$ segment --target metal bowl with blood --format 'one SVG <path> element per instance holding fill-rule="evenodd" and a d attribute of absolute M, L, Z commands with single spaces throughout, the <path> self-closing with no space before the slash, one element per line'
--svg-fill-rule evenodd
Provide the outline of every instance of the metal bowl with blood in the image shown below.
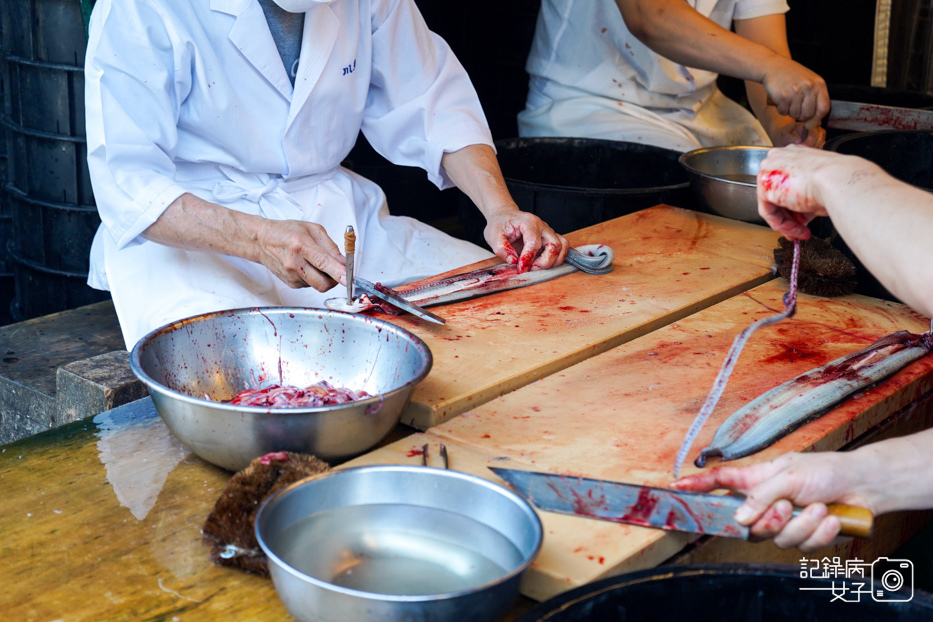
<path fill-rule="evenodd" d="M 521 576 L 537 554 L 542 540 L 542 524 L 528 502 L 503 487 L 475 476 L 431 467 L 396 465 L 352 467 L 297 482 L 265 500 L 255 520 L 256 538 L 267 556 L 270 573 L 279 596 L 293 617 L 302 622 L 387 621 L 452 622 L 485 622 L 502 618 L 517 598 Z"/>
<path fill-rule="evenodd" d="M 131 351 L 131 368 L 147 386 L 161 418 L 177 438 L 202 459 L 229 470 L 241 470 L 253 459 L 274 451 L 291 451 L 310 454 L 328 462 L 355 456 L 377 445 L 397 424 L 415 386 L 426 377 L 434 361 L 426 343 L 408 331 L 383 320 L 323 309 L 277 307 L 233 310 L 204 314 L 171 323 L 147 334 Z M 305 387 L 323 380 L 335 387 L 366 391 L 369 397 L 341 404 L 315 407 L 277 408 L 224 404 L 241 391 L 275 384 Z"/>
<path fill-rule="evenodd" d="M 692 150 L 681 155 L 679 161 L 688 173 L 692 190 L 699 201 L 711 212 L 718 215 L 750 223 L 764 224 L 764 220 L 759 216 L 757 207 L 756 178 L 761 166 L 770 149 L 766 147 L 748 146 L 722 146 Z"/>

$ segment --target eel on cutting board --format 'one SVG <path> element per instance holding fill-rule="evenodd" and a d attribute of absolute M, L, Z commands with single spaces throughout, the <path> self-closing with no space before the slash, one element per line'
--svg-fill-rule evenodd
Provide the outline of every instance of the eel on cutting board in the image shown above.
<path fill-rule="evenodd" d="M 422 307 L 445 304 L 541 283 L 579 271 L 591 274 L 606 274 L 612 271 L 614 253 L 610 247 L 600 244 L 569 248 L 565 263 L 548 269 L 519 272 L 517 264 L 504 263 L 445 278 L 413 289 L 396 288 L 396 293 L 408 301 Z M 388 313 L 397 314 L 398 310 L 368 296 L 362 295 L 354 299 L 354 304 L 348 306 L 343 298 L 326 299 L 325 306 L 330 309 L 357 313 L 378 307 Z"/>

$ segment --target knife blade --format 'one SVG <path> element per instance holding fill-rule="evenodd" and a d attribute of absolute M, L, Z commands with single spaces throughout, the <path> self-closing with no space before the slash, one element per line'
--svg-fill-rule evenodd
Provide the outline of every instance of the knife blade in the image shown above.
<path fill-rule="evenodd" d="M 667 530 L 748 539 L 750 527 L 737 523 L 732 516 L 745 499 L 738 496 L 691 492 L 622 483 L 618 482 L 494 467 L 489 467 L 518 494 L 540 509 L 553 512 Z M 837 516 L 842 524 L 841 534 L 866 538 L 871 536 L 873 516 L 868 509 L 840 504 L 827 504 L 828 512 Z"/>
<path fill-rule="evenodd" d="M 420 318 L 442 325 L 446 324 L 446 320 L 434 314 L 407 300 L 392 289 L 380 284 L 376 284 L 359 277 L 354 277 L 353 281 L 358 288 L 370 295 L 381 299 Z"/>
<path fill-rule="evenodd" d="M 831 129 L 855 131 L 905 130 L 933 130 L 933 110 L 929 110 L 889 106 L 840 100 L 830 100 L 831 109 L 824 122 L 825 126 Z M 777 104 L 768 96 L 767 105 L 772 106 Z"/>
<path fill-rule="evenodd" d="M 875 104 L 835 100 L 831 100 L 831 108 L 826 123 L 828 128 L 857 131 L 896 130 L 933 130 L 933 111 L 920 109 L 887 106 Z"/>

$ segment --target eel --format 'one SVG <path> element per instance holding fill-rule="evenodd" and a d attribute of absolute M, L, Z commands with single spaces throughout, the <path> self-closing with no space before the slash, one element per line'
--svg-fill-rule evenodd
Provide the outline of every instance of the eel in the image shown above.
<path fill-rule="evenodd" d="M 793 316 L 796 309 L 797 285 L 800 254 L 800 241 L 795 239 L 788 292 L 782 297 L 785 307 L 784 312 L 763 318 L 751 324 L 736 337 L 719 371 L 712 388 L 690 428 L 678 452 L 673 469 L 675 478 L 679 476 L 680 469 L 692 444 L 718 403 L 741 352 L 748 339 L 758 328 L 776 323 Z"/>
<path fill-rule="evenodd" d="M 731 415 L 718 429 L 710 445 L 702 450 L 694 464 L 702 468 L 709 456 L 720 456 L 722 461 L 733 460 L 750 455 L 772 444 L 808 421 L 824 413 L 853 393 L 880 382 L 910 363 L 928 354 L 933 346 L 933 336 L 930 332 L 919 334 L 900 331 L 884 337 L 867 347 L 798 376 L 761 395 Z"/>
<path fill-rule="evenodd" d="M 606 274 L 612 271 L 613 251 L 607 245 L 595 244 L 569 249 L 564 263 L 549 269 L 519 272 L 517 264 L 504 263 L 445 278 L 416 288 L 406 289 L 402 286 L 394 291 L 405 299 L 422 307 L 445 304 L 537 284 L 579 271 L 591 274 Z M 325 306 L 330 309 L 357 313 L 378 307 L 387 313 L 398 314 L 398 309 L 379 300 L 373 300 L 364 294 L 353 299 L 353 305 L 347 305 L 345 298 L 333 298 L 325 301 Z"/>

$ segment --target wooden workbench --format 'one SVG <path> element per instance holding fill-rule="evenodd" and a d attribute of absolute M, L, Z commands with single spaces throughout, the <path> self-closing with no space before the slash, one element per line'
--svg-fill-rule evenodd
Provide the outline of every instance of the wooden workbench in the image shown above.
<path fill-rule="evenodd" d="M 616 246 L 617 261 L 612 288 L 626 287 L 612 307 L 639 319 L 629 333 L 615 324 L 588 344 L 563 351 L 574 363 L 544 366 L 531 359 L 548 354 L 541 349 L 506 357 L 493 348 L 497 339 L 510 346 L 513 333 L 502 323 L 483 329 L 481 320 L 495 313 L 491 304 L 462 303 L 473 315 L 438 309 L 451 320 L 448 328 L 473 336 L 450 340 L 403 316 L 394 320 L 422 334 L 435 354 L 430 387 L 415 396 L 427 411 L 440 413 L 449 402 L 467 414 L 415 435 L 410 429 L 402 438 L 345 465 L 385 462 L 419 462 L 408 454 L 423 443 L 447 443 L 454 469 L 493 477 L 485 466 L 493 462 L 644 483 L 665 483 L 673 451 L 706 392 L 733 335 L 751 319 L 779 307 L 783 280 L 741 293 L 769 277 L 764 229 L 663 207 L 621 219 L 630 238 Z M 148 399 L 0 448 L 0 530 L 3 534 L 0 603 L 6 618 L 16 620 L 175 620 L 187 622 L 218 619 L 277 620 L 288 617 L 269 581 L 234 570 L 212 566 L 199 529 L 231 474 L 195 458 L 168 433 Z M 856 297 L 815 303 L 802 296 L 798 317 L 752 340 L 721 406 L 698 443 L 710 438 L 717 423 L 739 402 L 762 389 L 895 329 L 926 330 L 926 322 L 900 305 Z M 525 594 L 540 599 L 600 576 L 656 565 L 676 555 L 741 559 L 745 553 L 699 547 L 691 536 L 554 515 L 542 515 L 546 531 L 543 551 L 524 581 Z M 930 362 L 923 361 L 806 427 L 762 454 L 766 457 L 795 448 L 834 449 L 890 420 L 930 388 Z M 568 288 L 561 302 L 546 309 L 510 302 L 509 326 L 546 321 L 563 339 L 547 336 L 551 349 L 580 338 L 581 312 L 593 302 L 592 292 Z M 454 398 L 443 387 L 480 392 L 484 387 L 453 382 L 460 376 L 478 378 L 483 347 L 448 348 L 484 338 L 493 334 L 485 351 L 485 370 L 499 385 L 480 399 Z M 664 305 L 656 281 L 665 277 L 657 256 L 671 256 L 668 284 L 684 281 L 676 304 Z M 493 400 L 510 389 L 508 367 L 534 370 L 521 384 L 525 387 Z M 906 420 L 928 427 L 932 409 L 923 401 Z M 767 375 L 744 362 L 771 360 Z M 653 236 L 666 241 L 663 252 L 648 243 Z M 457 361 L 470 357 L 461 372 Z M 607 316 L 591 325 L 606 326 Z M 606 242 L 604 233 L 591 240 Z"/>

